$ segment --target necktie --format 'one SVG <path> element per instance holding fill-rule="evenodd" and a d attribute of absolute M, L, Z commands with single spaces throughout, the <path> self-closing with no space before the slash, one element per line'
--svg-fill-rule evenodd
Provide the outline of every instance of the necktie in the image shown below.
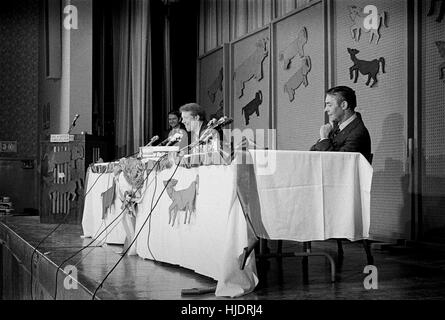
<path fill-rule="evenodd" d="M 340 128 L 337 124 L 337 126 L 335 126 L 333 131 L 332 134 L 332 138 L 335 138 L 340 132 Z"/>

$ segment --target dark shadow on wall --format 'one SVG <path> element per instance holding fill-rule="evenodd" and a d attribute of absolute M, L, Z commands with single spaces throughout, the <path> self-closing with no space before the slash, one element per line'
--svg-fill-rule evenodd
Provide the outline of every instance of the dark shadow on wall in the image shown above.
<path fill-rule="evenodd" d="M 410 177 L 406 165 L 406 145 L 404 136 L 404 119 L 402 115 L 398 113 L 392 113 L 385 118 L 382 128 L 382 137 L 377 147 L 374 152 L 373 163 L 374 172 L 371 193 L 371 227 L 370 229 L 371 237 L 377 239 L 410 239 L 411 221 L 410 201 L 411 197 L 409 190 Z"/>
<path fill-rule="evenodd" d="M 424 157 L 425 151 L 422 151 L 422 188 L 420 196 L 421 202 L 421 215 L 419 240 L 430 242 L 445 243 L 445 154 L 434 155 L 426 158 Z"/>

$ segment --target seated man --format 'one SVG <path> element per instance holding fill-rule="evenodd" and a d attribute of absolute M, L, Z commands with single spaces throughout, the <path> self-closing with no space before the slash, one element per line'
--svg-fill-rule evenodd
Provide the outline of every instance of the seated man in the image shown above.
<path fill-rule="evenodd" d="M 360 114 L 355 111 L 357 103 L 355 92 L 351 88 L 344 86 L 339 86 L 330 89 L 326 92 L 325 105 L 325 111 L 328 115 L 330 122 L 320 127 L 320 138 L 315 145 L 311 147 L 310 151 L 329 151 L 352 152 L 359 152 L 371 163 L 371 141 L 369 133 L 363 122 Z"/>
<path fill-rule="evenodd" d="M 195 103 L 189 103 L 180 107 L 181 117 L 187 131 L 190 132 L 190 147 L 187 153 L 198 155 L 192 159 L 193 164 L 219 164 L 219 155 L 216 160 L 214 155 L 218 155 L 220 148 L 220 140 L 218 132 L 215 129 L 207 130 L 207 123 L 204 109 L 199 105 Z"/>
<path fill-rule="evenodd" d="M 163 138 L 170 137 L 176 133 L 185 134 L 186 134 L 185 127 L 183 123 L 181 121 L 181 115 L 179 111 L 170 111 L 168 115 L 169 129 L 165 137 Z"/>

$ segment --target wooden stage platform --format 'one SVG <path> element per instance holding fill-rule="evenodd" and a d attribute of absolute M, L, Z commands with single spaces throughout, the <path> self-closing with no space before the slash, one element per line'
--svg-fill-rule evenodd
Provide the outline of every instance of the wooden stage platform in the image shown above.
<path fill-rule="evenodd" d="M 330 283 L 330 275 L 329 264 L 321 257 L 311 257 L 309 261 L 309 280 L 303 278 L 301 258 L 270 259 L 265 267 L 259 265 L 261 283 L 254 292 L 238 299 L 258 300 L 319 299 L 445 299 L 445 255 L 443 249 L 419 247 L 410 248 L 394 247 L 386 251 L 374 250 L 375 265 L 378 269 L 378 290 L 367 290 L 363 285 L 366 257 L 360 243 L 351 243 L 344 241 L 345 258 L 342 264 L 337 265 L 336 283 Z M 0 262 L 0 299 L 6 300 L 25 299 L 54 299 L 56 271 L 58 265 L 92 240 L 83 238 L 81 226 L 63 225 L 39 247 L 38 252 L 34 255 L 31 280 L 31 257 L 35 247 L 56 225 L 40 224 L 38 217 L 24 216 L 0 216 Z M 210 293 L 194 296 L 181 296 L 181 289 L 209 287 L 216 285 L 215 281 L 183 268 L 132 256 L 124 258 L 97 293 L 96 299 L 147 300 L 178 300 L 182 299 L 223 300 Z M 69 280 L 63 270 L 59 271 L 57 285 L 57 299 L 70 300 L 74 299 L 89 300 L 99 284 L 120 257 L 121 246 L 108 245 L 88 248 L 67 263 L 76 267 L 78 283 L 77 289 L 67 289 L 64 284 Z M 312 250 L 325 250 L 336 258 L 336 241 L 325 241 L 312 244 Z M 301 250 L 301 244 L 284 242 L 283 251 Z M 271 249 L 274 250 L 275 243 L 271 242 Z"/>

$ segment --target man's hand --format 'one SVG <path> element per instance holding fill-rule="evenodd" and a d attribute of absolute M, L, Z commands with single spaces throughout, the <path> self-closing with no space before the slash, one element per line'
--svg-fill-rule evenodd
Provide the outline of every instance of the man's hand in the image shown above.
<path fill-rule="evenodd" d="M 328 138 L 330 133 L 333 129 L 333 127 L 330 123 L 324 124 L 326 125 L 321 126 L 320 131 L 320 140 L 326 139 Z"/>

